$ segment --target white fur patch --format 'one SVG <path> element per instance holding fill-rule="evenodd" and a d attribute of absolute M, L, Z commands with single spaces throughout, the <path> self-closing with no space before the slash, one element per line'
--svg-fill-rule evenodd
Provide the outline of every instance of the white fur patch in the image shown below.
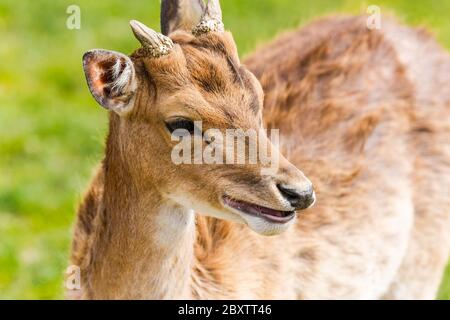
<path fill-rule="evenodd" d="M 157 232 L 158 236 L 155 240 L 159 246 L 165 247 L 176 246 L 186 238 L 190 233 L 194 233 L 195 220 L 193 210 L 186 209 L 176 204 L 172 205 L 167 205 L 161 208 L 160 209 L 156 222 L 158 229 L 165 232 Z"/>

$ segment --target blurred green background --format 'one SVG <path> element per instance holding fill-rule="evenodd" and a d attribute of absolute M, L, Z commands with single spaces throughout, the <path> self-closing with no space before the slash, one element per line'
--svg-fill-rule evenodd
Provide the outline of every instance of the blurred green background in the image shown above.
<path fill-rule="evenodd" d="M 67 265 L 71 234 L 77 204 L 94 167 L 101 157 L 107 121 L 106 113 L 94 102 L 86 86 L 81 66 L 82 53 L 93 48 L 105 48 L 129 53 L 138 46 L 128 26 L 129 19 L 137 19 L 159 30 L 159 0 L 132 1 L 52 0 L 0 0 L 0 299 L 46 299 L 63 298 L 63 274 Z M 450 0 L 419 1 L 401 0 L 386 1 L 378 0 L 369 2 L 337 0 L 222 0 L 225 25 L 232 31 L 243 56 L 260 44 L 269 40 L 281 31 L 294 28 L 318 16 L 339 12 L 364 13 L 370 3 L 381 7 L 382 13 L 394 13 L 403 21 L 413 25 L 425 25 L 434 32 L 443 45 L 450 49 Z M 76 3 L 81 9 L 81 30 L 66 29 L 67 7 Z M 440 299 L 450 299 L 450 269 L 440 291 Z"/>

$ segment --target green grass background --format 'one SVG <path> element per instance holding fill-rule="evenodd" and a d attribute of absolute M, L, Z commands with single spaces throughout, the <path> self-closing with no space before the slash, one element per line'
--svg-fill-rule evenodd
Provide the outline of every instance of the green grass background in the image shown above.
<path fill-rule="evenodd" d="M 138 46 L 128 26 L 129 19 L 138 19 L 159 30 L 159 0 L 136 1 L 48 0 L 1 0 L 0 6 L 0 299 L 46 299 L 63 298 L 63 273 L 67 264 L 74 213 L 82 191 L 86 186 L 93 168 L 101 157 L 106 127 L 106 112 L 96 105 L 87 89 L 81 67 L 82 53 L 93 48 L 105 48 L 129 53 Z M 450 1 L 375 0 L 370 2 L 337 0 L 294 1 L 290 0 L 222 0 L 226 27 L 233 31 L 242 56 L 247 54 L 258 45 L 267 41 L 283 30 L 291 29 L 321 15 L 339 12 L 364 13 L 369 4 L 378 4 L 384 13 L 395 13 L 401 20 L 414 25 L 426 25 L 432 30 L 443 45 L 450 49 Z M 81 7 L 81 30 L 67 30 L 66 25 L 66 9 L 72 3 Z M 450 269 L 440 291 L 440 299 L 450 299 Z"/>

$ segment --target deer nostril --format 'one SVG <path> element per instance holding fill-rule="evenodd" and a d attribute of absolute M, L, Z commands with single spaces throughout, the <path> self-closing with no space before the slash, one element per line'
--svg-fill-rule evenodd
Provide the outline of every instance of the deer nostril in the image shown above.
<path fill-rule="evenodd" d="M 313 204 L 314 200 L 314 194 L 313 187 L 309 186 L 306 190 L 300 190 L 297 188 L 281 184 L 277 184 L 277 188 L 286 200 L 288 200 L 292 207 L 296 209 L 300 210 L 308 208 Z"/>

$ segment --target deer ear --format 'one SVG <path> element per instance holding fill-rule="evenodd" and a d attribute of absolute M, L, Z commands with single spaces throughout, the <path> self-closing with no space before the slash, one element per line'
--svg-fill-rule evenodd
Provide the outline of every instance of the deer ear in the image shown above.
<path fill-rule="evenodd" d="M 161 29 L 163 34 L 167 36 L 173 32 L 180 29 L 190 32 L 200 21 L 205 9 L 204 0 L 161 0 Z"/>
<path fill-rule="evenodd" d="M 88 85 L 91 92 L 96 101 L 102 106 L 107 109 L 122 115 L 130 111 L 133 107 L 135 92 L 137 87 L 137 83 L 134 65 L 130 58 L 123 54 L 111 51 L 97 49 L 86 52 L 83 57 L 83 66 Z"/>

